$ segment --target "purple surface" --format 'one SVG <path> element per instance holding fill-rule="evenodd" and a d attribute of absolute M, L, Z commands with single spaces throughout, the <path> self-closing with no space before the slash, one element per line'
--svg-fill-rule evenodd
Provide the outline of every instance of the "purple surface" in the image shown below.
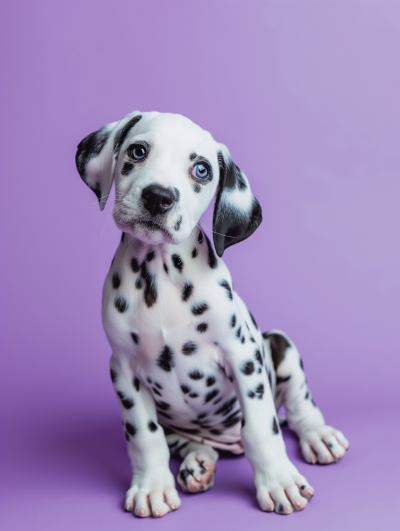
<path fill-rule="evenodd" d="M 8 530 L 126 529 L 141 528 L 239 529 L 273 525 L 275 529 L 396 529 L 397 457 L 399 385 L 400 250 L 398 245 L 400 184 L 400 78 L 398 66 L 400 39 L 400 4 L 387 1 L 222 2 L 119 2 L 1 2 L 2 99 L 1 120 L 1 319 L 1 528 Z M 130 475 L 117 407 L 107 372 L 110 350 L 100 323 L 101 287 L 119 238 L 111 217 L 111 200 L 101 215 L 92 192 L 83 185 L 74 167 L 75 146 L 85 135 L 135 109 L 177 112 L 188 116 L 229 146 L 236 163 L 245 171 L 264 210 L 264 223 L 251 239 L 227 251 L 224 257 L 232 272 L 236 289 L 248 304 L 263 329 L 278 327 L 288 332 L 297 343 L 304 360 L 311 389 L 328 422 L 345 432 L 352 448 L 341 464 L 315 468 L 302 462 L 292 435 L 286 435 L 289 454 L 317 491 L 307 510 L 286 518 L 257 510 L 250 467 L 244 457 L 220 461 L 214 489 L 206 494 L 182 497 L 182 509 L 160 521 L 135 519 L 121 510 Z"/>

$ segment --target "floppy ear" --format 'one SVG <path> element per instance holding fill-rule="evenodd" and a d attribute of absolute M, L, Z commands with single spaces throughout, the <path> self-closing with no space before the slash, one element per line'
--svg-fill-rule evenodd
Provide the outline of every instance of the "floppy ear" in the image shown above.
<path fill-rule="evenodd" d="M 120 149 L 129 132 L 142 117 L 137 111 L 128 115 L 120 121 L 106 125 L 97 131 L 90 134 L 79 143 L 76 155 L 76 163 L 77 169 L 82 179 L 93 191 L 96 195 L 99 201 L 100 209 L 103 210 L 107 201 L 112 185 L 115 168 L 117 162 Z"/>
<path fill-rule="evenodd" d="M 214 209 L 213 220 L 213 236 L 215 249 L 219 257 L 222 257 L 225 249 L 248 238 L 258 227 L 262 221 L 262 213 L 260 204 L 252 193 L 247 178 L 234 163 L 227 148 L 222 144 L 218 144 L 219 148 L 218 157 L 220 177 L 219 178 L 219 186 Z"/>

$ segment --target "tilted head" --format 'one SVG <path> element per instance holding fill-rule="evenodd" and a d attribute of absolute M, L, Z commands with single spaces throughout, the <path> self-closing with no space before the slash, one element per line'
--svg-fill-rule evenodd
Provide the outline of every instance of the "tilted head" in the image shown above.
<path fill-rule="evenodd" d="M 181 115 L 153 112 L 142 113 L 135 111 L 118 122 L 112 123 L 89 135 L 80 142 L 76 156 L 77 169 L 83 180 L 95 193 L 103 210 L 115 179 L 116 195 L 113 217 L 119 229 L 147 243 L 180 243 L 188 238 L 216 192 L 217 194 L 213 218 L 214 244 L 220 258 L 226 248 L 247 238 L 255 231 L 262 221 L 261 207 L 252 194 L 246 177 L 233 162 L 227 148 L 222 144 L 217 143 L 209 133 Z"/>

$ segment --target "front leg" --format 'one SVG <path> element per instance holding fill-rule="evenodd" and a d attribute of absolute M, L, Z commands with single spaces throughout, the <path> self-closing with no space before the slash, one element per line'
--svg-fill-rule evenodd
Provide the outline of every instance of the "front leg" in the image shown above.
<path fill-rule="evenodd" d="M 231 339 L 225 344 L 228 365 L 233 373 L 233 382 L 240 402 L 243 415 L 242 424 L 242 439 L 246 455 L 252 465 L 259 504 L 262 510 L 286 514 L 305 508 L 309 499 L 313 496 L 314 491 L 307 481 L 289 460 L 286 453 L 285 446 L 278 422 L 271 390 L 262 357 L 261 350 L 257 345 L 246 337 L 245 327 L 239 323 L 240 334 L 235 334 L 240 340 Z M 245 337 L 244 343 L 241 338 Z"/>
<path fill-rule="evenodd" d="M 172 510 L 179 509 L 180 501 L 175 485 L 175 480 L 169 468 L 170 453 L 162 427 L 158 424 L 156 410 L 153 398 L 148 390 L 133 373 L 128 360 L 126 356 L 114 353 L 110 359 L 111 378 L 118 398 L 128 449 L 128 453 L 133 469 L 133 475 L 131 485 L 126 495 L 125 509 L 141 517 L 153 516 L 160 517 Z"/>

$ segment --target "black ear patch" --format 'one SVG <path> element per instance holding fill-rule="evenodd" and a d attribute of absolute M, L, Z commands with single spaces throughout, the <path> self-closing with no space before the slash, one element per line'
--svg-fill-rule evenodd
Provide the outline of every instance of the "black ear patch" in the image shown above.
<path fill-rule="evenodd" d="M 91 188 L 98 198 L 99 202 L 101 197 L 101 190 L 100 183 L 88 183 L 86 173 L 86 166 L 89 161 L 100 154 L 106 143 L 112 131 L 103 126 L 101 129 L 90 134 L 81 141 L 78 146 L 75 160 L 78 172 L 84 182 Z"/>
<path fill-rule="evenodd" d="M 130 131 L 141 119 L 143 115 L 137 115 L 132 118 L 116 133 L 114 141 L 114 148 L 113 150 L 115 158 L 118 156 L 120 149 L 122 145 Z"/>
<path fill-rule="evenodd" d="M 229 155 L 223 156 L 222 152 L 218 152 L 218 157 L 220 175 L 219 186 L 215 204 L 213 219 L 213 224 L 214 246 L 219 257 L 222 257 L 225 249 L 248 238 L 258 227 L 262 221 L 262 213 L 260 204 L 254 196 L 248 196 L 251 192 L 244 176 L 240 170 L 234 163 Z M 239 204 L 235 204 L 232 200 L 234 192 L 246 194 L 249 206 L 241 209 Z"/>

